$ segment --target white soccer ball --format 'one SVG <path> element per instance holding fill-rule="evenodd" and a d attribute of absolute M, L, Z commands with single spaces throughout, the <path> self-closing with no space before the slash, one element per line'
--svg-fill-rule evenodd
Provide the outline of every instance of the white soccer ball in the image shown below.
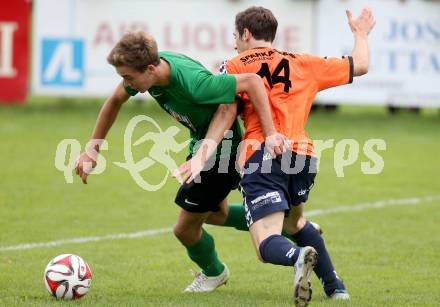
<path fill-rule="evenodd" d="M 80 298 L 86 294 L 89 290 L 91 285 L 91 271 L 87 263 L 79 256 L 71 254 L 62 254 L 51 260 L 44 271 L 44 282 L 46 287 L 50 294 L 59 299 L 71 300 Z"/>

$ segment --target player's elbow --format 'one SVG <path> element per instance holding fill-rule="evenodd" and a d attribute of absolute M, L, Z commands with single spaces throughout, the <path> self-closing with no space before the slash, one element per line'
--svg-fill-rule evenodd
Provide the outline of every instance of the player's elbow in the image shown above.
<path fill-rule="evenodd" d="M 216 111 L 220 112 L 221 116 L 224 118 L 235 118 L 237 115 L 237 102 L 235 102 L 231 104 L 225 104 L 219 105 L 218 110 Z"/>
<path fill-rule="evenodd" d="M 364 66 L 366 67 L 360 67 L 356 70 L 354 72 L 354 76 L 360 76 L 364 75 L 368 73 L 368 66 Z"/>
<path fill-rule="evenodd" d="M 353 75 L 357 77 L 357 76 L 361 76 L 367 74 L 369 69 L 369 66 L 368 61 L 364 61 L 366 62 L 360 62 L 356 63 L 356 61 L 354 65 Z"/>
<path fill-rule="evenodd" d="M 246 74 L 241 74 L 237 75 L 237 92 L 245 92 L 250 93 L 255 92 L 258 87 L 264 87 L 264 83 L 260 77 L 260 76 L 254 73 L 244 73 Z"/>
<path fill-rule="evenodd" d="M 248 77 L 250 82 L 252 86 L 260 86 L 264 87 L 264 83 L 260 76 L 254 73 L 250 73 Z"/>

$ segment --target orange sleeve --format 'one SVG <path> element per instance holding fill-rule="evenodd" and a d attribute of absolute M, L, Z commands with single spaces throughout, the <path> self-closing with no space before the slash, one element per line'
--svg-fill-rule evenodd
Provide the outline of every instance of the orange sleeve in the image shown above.
<path fill-rule="evenodd" d="M 353 79 L 353 61 L 351 56 L 347 56 L 340 58 L 329 58 L 325 57 L 323 58 L 315 56 L 307 56 L 307 61 L 311 68 L 313 74 L 313 78 L 316 80 L 319 91 L 329 88 L 350 83 L 352 83 Z"/>

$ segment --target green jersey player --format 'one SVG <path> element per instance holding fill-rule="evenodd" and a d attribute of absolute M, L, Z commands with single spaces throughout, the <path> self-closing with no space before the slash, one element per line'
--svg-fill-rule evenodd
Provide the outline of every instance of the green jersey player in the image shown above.
<path fill-rule="evenodd" d="M 232 148 L 236 148 L 243 135 L 236 120 L 231 127 L 227 126 L 231 116 L 235 117 L 236 113 L 230 111 L 234 106 L 236 94 L 245 92 L 249 97 L 260 119 L 268 150 L 274 155 L 279 154 L 284 150 L 284 137 L 276 132 L 273 123 L 267 95 L 261 78 L 255 74 L 225 75 L 213 75 L 198 62 L 186 56 L 170 52 L 158 52 L 157 45 L 152 37 L 142 32 L 125 34 L 112 50 L 107 59 L 123 79 L 102 107 L 92 136 L 92 140 L 103 140 L 113 123 L 123 103 L 138 92 L 148 91 L 157 101 L 162 108 L 190 130 L 191 141 L 190 146 L 190 156 L 200 155 L 201 160 L 206 160 L 211 152 L 207 150 L 196 150 L 195 144 L 200 140 L 203 148 L 206 140 L 211 140 L 215 144 L 220 143 L 226 130 L 232 129 Z M 226 196 L 239 182 L 240 178 L 235 170 L 235 159 L 230 158 L 227 172 L 217 172 L 215 167 L 201 173 L 201 182 L 183 183 L 178 192 L 175 201 L 181 208 L 174 230 L 174 234 L 187 250 L 189 256 L 202 270 L 185 290 L 187 292 L 204 292 L 211 291 L 226 282 L 229 276 L 229 270 L 219 259 L 216 252 L 213 238 L 202 228 L 203 223 L 208 222 L 238 227 L 246 227 L 242 209 L 237 211 L 238 216 L 233 216 L 232 212 L 228 212 Z M 99 142 L 94 148 L 81 154 L 76 167 L 76 172 L 86 184 L 88 174 L 96 164 L 96 155 L 99 151 Z M 222 217 L 222 222 L 210 219 L 211 215 Z"/>

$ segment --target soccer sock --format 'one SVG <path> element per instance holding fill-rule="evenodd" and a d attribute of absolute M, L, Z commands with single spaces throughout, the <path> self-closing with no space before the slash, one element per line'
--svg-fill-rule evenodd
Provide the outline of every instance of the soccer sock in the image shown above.
<path fill-rule="evenodd" d="M 296 242 L 292 235 L 289 234 L 285 231 L 283 229 L 281 235 L 296 243 Z"/>
<path fill-rule="evenodd" d="M 300 248 L 294 245 L 287 239 L 280 235 L 271 235 L 260 243 L 259 249 L 262 259 L 266 262 L 279 265 L 289 266 L 293 266 L 297 260 L 300 252 Z"/>
<path fill-rule="evenodd" d="M 329 255 L 326 249 L 324 241 L 318 230 L 314 228 L 312 224 L 307 221 L 304 227 L 294 235 L 291 235 L 292 239 L 296 241 L 299 246 L 310 246 L 314 247 L 318 254 L 318 260 L 315 266 L 314 270 L 316 274 L 323 284 L 325 291 L 327 295 L 331 295 L 335 289 L 343 289 L 345 288 L 342 282 L 338 279 L 333 266 Z"/>
<path fill-rule="evenodd" d="M 213 237 L 202 228 L 202 234 L 201 238 L 198 242 L 191 246 L 185 246 L 188 254 L 191 259 L 202 269 L 203 273 L 207 276 L 217 276 L 221 274 L 224 270 L 224 264 L 220 261 L 218 257 L 215 249 L 215 245 Z"/>
<path fill-rule="evenodd" d="M 231 204 L 227 207 L 229 208 L 228 213 L 228 215 L 224 225 L 223 226 L 233 227 L 237 229 L 238 230 L 248 231 L 248 227 L 246 221 L 245 214 L 245 210 L 243 204 Z"/>

